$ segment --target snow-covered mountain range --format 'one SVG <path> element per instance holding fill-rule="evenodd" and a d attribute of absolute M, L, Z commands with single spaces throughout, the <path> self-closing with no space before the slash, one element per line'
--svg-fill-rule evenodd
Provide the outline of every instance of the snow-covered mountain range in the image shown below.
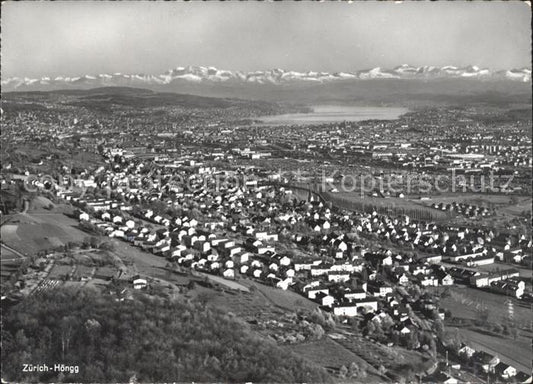
<path fill-rule="evenodd" d="M 247 84 L 281 85 L 299 83 L 313 83 L 350 82 L 358 80 L 365 81 L 377 79 L 414 79 L 425 80 L 457 78 L 466 79 L 529 82 L 531 81 L 531 70 L 527 68 L 497 71 L 474 66 L 460 67 L 450 66 L 438 67 L 432 66 L 414 67 L 405 64 L 391 69 L 376 68 L 351 72 L 338 72 L 334 73 L 310 71 L 306 72 L 288 71 L 281 69 L 249 72 L 222 70 L 212 67 L 192 66 L 178 67 L 157 75 L 112 73 L 114 74 L 84 75 L 76 77 L 65 77 L 61 76 L 53 78 L 47 77 L 38 78 L 16 77 L 1 79 L 2 92 L 13 91 L 46 90 L 72 88 L 87 88 L 107 86 L 141 86 L 162 88 L 166 85 L 179 83 L 224 84 L 242 85 Z"/>

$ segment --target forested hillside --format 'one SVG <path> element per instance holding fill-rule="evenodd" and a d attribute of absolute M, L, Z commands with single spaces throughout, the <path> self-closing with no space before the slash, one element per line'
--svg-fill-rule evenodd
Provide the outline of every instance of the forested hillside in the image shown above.
<path fill-rule="evenodd" d="M 134 377 L 140 382 L 216 382 L 326 382 L 330 380 L 326 371 L 278 347 L 273 343 L 252 334 L 245 323 L 210 308 L 206 308 L 197 303 L 180 300 L 161 299 L 139 293 L 130 300 L 118 301 L 115 296 L 101 294 L 88 290 L 75 292 L 63 289 L 30 298 L 4 312 L 2 322 L 2 378 L 7 381 L 40 382 L 128 382 Z M 80 367 L 78 374 L 64 374 L 51 372 L 26 373 L 21 370 L 24 363 L 53 365 L 59 363 Z"/>

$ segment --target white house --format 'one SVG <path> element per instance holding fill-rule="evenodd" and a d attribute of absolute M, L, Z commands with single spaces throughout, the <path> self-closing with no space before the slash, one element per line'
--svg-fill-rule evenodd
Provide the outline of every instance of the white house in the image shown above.
<path fill-rule="evenodd" d="M 109 234 L 109 238 L 110 237 L 124 238 L 125 234 L 124 231 L 120 230 L 114 230 Z"/>
<path fill-rule="evenodd" d="M 505 379 L 509 379 L 515 376 L 516 376 L 517 372 L 516 368 L 513 367 L 502 362 L 499 362 L 494 368 L 495 373 L 500 375 L 501 377 Z"/>
<path fill-rule="evenodd" d="M 358 309 L 361 308 L 365 309 L 368 312 L 373 312 L 377 311 L 378 304 L 377 300 L 373 299 L 362 299 L 360 300 L 354 300 L 353 302 L 345 304 L 335 305 L 333 309 L 334 314 L 340 316 L 352 317 L 358 315 Z"/>
<path fill-rule="evenodd" d="M 339 273 L 329 273 L 328 276 L 328 281 L 339 282 L 345 282 L 350 280 L 350 274 L 346 273 L 343 274 Z"/>
<path fill-rule="evenodd" d="M 454 280 L 452 276 L 450 274 L 446 274 L 445 276 L 440 279 L 440 284 L 444 286 L 449 286 L 454 284 Z"/>
<path fill-rule="evenodd" d="M 333 307 L 333 311 L 334 315 L 339 316 L 353 317 L 358 315 L 358 310 L 357 312 L 358 307 L 355 305 L 350 305 L 341 305 L 335 306 Z"/>
<path fill-rule="evenodd" d="M 289 266 L 291 262 L 291 259 L 289 257 L 285 256 L 284 256 L 279 259 L 279 264 L 283 266 Z"/>
<path fill-rule="evenodd" d="M 223 272 L 223 276 L 224 278 L 228 278 L 233 279 L 235 277 L 234 270 L 232 268 L 228 268 Z"/>
<path fill-rule="evenodd" d="M 283 280 L 279 280 L 281 281 L 277 282 L 276 287 L 283 289 L 283 290 L 287 290 L 290 285 L 291 285 L 293 281 L 290 277 Z"/>
<path fill-rule="evenodd" d="M 315 300 L 319 302 L 322 306 L 332 306 L 335 301 L 335 298 L 332 296 L 327 294 L 321 293 L 320 293 L 316 295 Z"/>
<path fill-rule="evenodd" d="M 322 294 L 328 295 L 329 293 L 329 289 L 327 288 L 322 288 L 319 287 L 315 288 L 311 288 L 307 290 L 307 294 L 308 298 L 314 300 L 319 293 L 324 293 Z"/>
<path fill-rule="evenodd" d="M 133 281 L 133 288 L 136 289 L 142 289 L 147 287 L 147 281 L 146 279 L 138 278 L 134 280 Z"/>
<path fill-rule="evenodd" d="M 398 277 L 398 283 L 401 285 L 407 285 L 409 282 L 409 277 L 404 273 Z"/>
<path fill-rule="evenodd" d="M 349 291 L 344 293 L 344 298 L 350 301 L 365 299 L 366 297 L 366 292 L 362 289 L 354 291 Z"/>
<path fill-rule="evenodd" d="M 458 351 L 459 354 L 462 355 L 467 356 L 465 357 L 470 358 L 475 354 L 476 350 L 472 348 L 467 345 L 463 345 Z"/>
<path fill-rule="evenodd" d="M 116 224 L 117 223 L 122 223 L 123 219 L 122 217 L 117 215 L 118 216 L 114 216 L 112 220 L 112 222 Z"/>

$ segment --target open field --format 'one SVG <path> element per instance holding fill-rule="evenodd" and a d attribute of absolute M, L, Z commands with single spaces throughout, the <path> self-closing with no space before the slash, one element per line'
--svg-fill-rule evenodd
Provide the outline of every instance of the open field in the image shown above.
<path fill-rule="evenodd" d="M 493 264 L 485 265 L 476 267 L 476 270 L 483 272 L 489 272 L 501 270 L 510 268 L 515 269 L 519 271 L 520 277 L 525 278 L 530 280 L 533 276 L 533 271 L 526 267 L 518 265 L 510 264 L 495 263 Z M 531 283 L 531 281 L 526 281 L 526 284 Z"/>
<path fill-rule="evenodd" d="M 392 197 L 388 198 L 361 196 L 360 192 L 350 192 L 328 193 L 320 193 L 327 201 L 331 201 L 336 206 L 346 209 L 366 212 L 371 213 L 375 210 L 379 213 L 397 215 L 407 215 L 415 219 L 430 220 L 442 220 L 449 219 L 450 215 L 448 213 L 431 208 L 419 202 L 403 198 Z"/>
<path fill-rule="evenodd" d="M 532 202 L 532 198 L 519 198 L 515 204 L 511 204 L 507 206 L 497 209 L 497 212 L 501 212 L 503 214 L 507 214 L 517 216 L 521 215 L 525 212 L 531 212 Z"/>
<path fill-rule="evenodd" d="M 196 280 L 191 276 L 178 274 L 171 271 L 167 267 L 170 263 L 163 257 L 149 253 L 117 239 L 110 239 L 114 249 L 108 253 L 114 258 L 116 267 L 122 270 L 126 270 L 130 275 L 139 274 L 144 277 L 152 278 L 159 282 L 165 282 L 169 283 L 175 287 L 187 285 L 192 280 Z"/>
<path fill-rule="evenodd" d="M 514 316 L 515 322 L 522 328 L 531 328 L 531 307 L 520 305 L 518 300 L 506 297 L 506 296 L 477 289 L 466 287 L 449 287 L 450 296 L 442 299 L 440 303 L 442 307 L 451 311 L 453 317 L 468 319 L 476 319 L 482 308 L 487 308 L 488 312 L 488 322 L 495 323 L 501 323 L 502 319 L 507 316 L 508 302 L 508 298 L 513 302 Z"/>
<path fill-rule="evenodd" d="M 468 218 L 459 214 L 455 215 L 453 219 L 449 222 L 459 226 L 467 226 L 476 225 L 484 227 L 489 227 L 497 230 L 506 232 L 510 231 L 518 234 L 530 233 L 530 229 L 527 224 L 527 220 L 524 220 L 524 214 L 531 214 L 532 199 L 529 197 L 500 194 L 484 194 L 462 193 L 447 193 L 442 195 L 431 196 L 431 200 L 420 201 L 420 203 L 429 207 L 435 203 L 463 203 L 488 208 L 493 214 L 485 217 L 481 216 L 474 218 Z"/>
<path fill-rule="evenodd" d="M 69 275 L 73 272 L 74 268 L 74 267 L 67 265 L 61 265 L 55 264 L 50 271 L 48 278 L 51 279 L 56 280 L 60 280 Z"/>
<path fill-rule="evenodd" d="M 30 209 L 32 213 L 51 213 L 51 211 L 47 209 L 50 207 L 55 207 L 55 204 L 51 203 L 53 202 L 47 198 L 43 196 L 37 196 L 31 200 L 30 205 Z"/>
<path fill-rule="evenodd" d="M 4 245 L 2 243 L 1 248 L 1 259 L 2 263 L 7 262 L 12 262 L 21 259 L 21 257 L 12 250 L 8 248 Z"/>
<path fill-rule="evenodd" d="M 138 272 L 149 275 L 155 271 L 165 268 L 168 262 L 164 257 L 158 256 L 151 253 L 145 252 L 140 249 L 122 241 L 117 239 L 110 239 L 111 242 L 114 248 L 112 253 L 121 258 L 126 265 L 130 264 L 134 264 Z"/>
<path fill-rule="evenodd" d="M 0 230 L 3 243 L 26 255 L 30 255 L 35 254 L 39 251 L 53 248 L 64 245 L 70 242 L 81 242 L 88 235 L 77 228 L 78 223 L 73 219 L 68 217 L 61 213 L 54 213 L 50 212 L 44 213 L 31 212 L 24 214 L 18 214 L 14 216 L 10 223 L 2 226 Z"/>
<path fill-rule="evenodd" d="M 224 278 L 220 276 L 199 272 L 194 273 L 198 275 L 208 279 L 214 282 L 215 283 L 223 285 L 231 289 L 240 290 L 245 292 L 249 292 L 249 289 L 245 286 L 233 280 L 229 280 Z"/>
<path fill-rule="evenodd" d="M 9 247 L 4 244 L 1 244 L 1 253 L 0 251 L 1 259 L 1 281 L 3 282 L 19 269 L 21 264 L 25 257 L 21 254 L 15 250 Z"/>
<path fill-rule="evenodd" d="M 532 201 L 532 197 L 517 196 L 513 196 L 502 194 L 484 194 L 462 193 L 446 193 L 448 194 L 432 196 L 430 200 L 421 201 L 418 203 L 428 206 L 430 206 L 435 203 L 443 203 L 450 204 L 455 202 L 460 203 L 470 204 L 475 206 L 484 207 L 495 210 L 496 218 L 501 217 L 515 217 L 520 216 L 525 212 L 531 212 Z"/>
<path fill-rule="evenodd" d="M 318 307 L 318 305 L 312 301 L 290 290 L 283 290 L 278 288 L 272 287 L 247 279 L 244 279 L 239 282 L 249 287 L 255 286 L 258 291 L 266 297 L 269 302 L 276 306 L 287 310 L 294 311 L 298 309 L 312 310 Z"/>
<path fill-rule="evenodd" d="M 504 194 L 494 194 L 466 193 L 456 192 L 454 193 L 451 192 L 432 196 L 430 200 L 421 201 L 421 203 L 432 205 L 434 203 L 454 203 L 452 202 L 470 204 L 478 206 L 486 206 L 484 207 L 494 206 L 495 208 L 508 206 L 512 205 L 515 200 L 519 204 L 524 204 L 532 199 L 528 197 L 515 197 Z"/>
<path fill-rule="evenodd" d="M 209 304 L 229 313 L 230 312 L 240 317 L 254 317 L 264 315 L 271 313 L 273 309 L 270 303 L 266 299 L 265 297 L 257 293 L 246 293 L 241 291 L 237 293 L 233 293 L 223 292 L 197 285 L 194 290 L 189 291 L 188 295 L 198 297 L 199 295 L 203 295 Z"/>
<path fill-rule="evenodd" d="M 81 289 L 86 286 L 86 282 L 74 281 L 66 281 L 65 283 L 64 281 L 62 287 L 72 289 Z"/>
<path fill-rule="evenodd" d="M 488 272 L 501 270 L 508 269 L 515 269 L 519 271 L 520 277 L 528 279 L 533 276 L 532 270 L 524 266 L 514 264 L 500 263 L 496 263 L 474 267 L 468 267 L 463 264 L 460 265 L 452 263 L 446 262 L 441 262 L 442 265 L 448 267 L 448 268 L 452 267 L 456 267 L 460 266 L 462 268 L 469 270 L 483 272 Z"/>

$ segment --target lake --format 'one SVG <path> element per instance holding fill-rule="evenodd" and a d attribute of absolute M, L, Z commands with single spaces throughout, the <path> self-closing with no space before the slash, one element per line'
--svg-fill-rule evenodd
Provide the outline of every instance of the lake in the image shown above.
<path fill-rule="evenodd" d="M 259 118 L 263 124 L 280 125 L 305 124 L 320 124 L 347 121 L 382 120 L 394 120 L 398 118 L 409 111 L 407 108 L 397 107 L 373 107 L 351 106 L 321 105 L 319 106 L 311 106 L 314 112 L 306 113 L 297 113 L 277 115 L 265 116 Z"/>

